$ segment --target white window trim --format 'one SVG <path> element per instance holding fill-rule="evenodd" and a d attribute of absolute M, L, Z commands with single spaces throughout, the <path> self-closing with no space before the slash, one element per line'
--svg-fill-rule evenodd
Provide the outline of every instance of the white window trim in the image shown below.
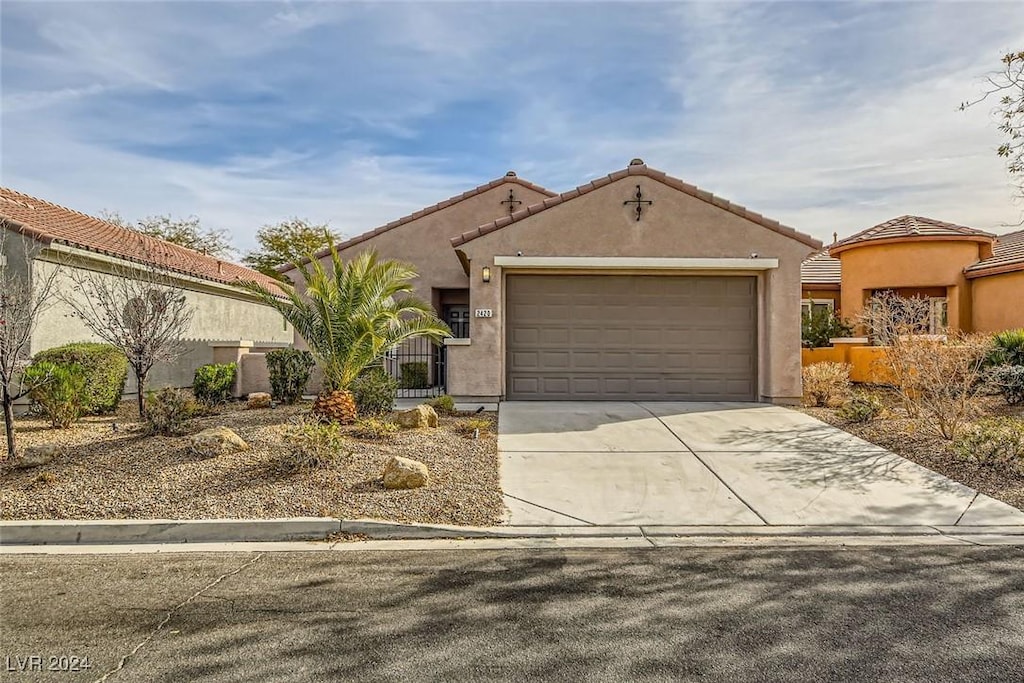
<path fill-rule="evenodd" d="M 834 299 L 801 299 L 801 311 L 803 312 L 806 306 L 809 312 L 813 311 L 813 306 L 818 305 L 826 305 L 830 311 L 834 312 L 835 308 L 835 303 Z"/>

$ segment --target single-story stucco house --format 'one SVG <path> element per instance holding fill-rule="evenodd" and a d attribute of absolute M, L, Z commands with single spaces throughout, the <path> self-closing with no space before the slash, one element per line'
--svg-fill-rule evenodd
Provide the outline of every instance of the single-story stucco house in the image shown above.
<path fill-rule="evenodd" d="M 294 336 L 279 313 L 259 302 L 235 283 L 251 279 L 275 288 L 275 280 L 256 271 L 129 230 L 119 226 L 7 188 L 0 188 L 0 216 L 6 233 L 4 254 L 0 255 L 0 267 L 9 268 L 23 278 L 41 278 L 58 268 L 56 287 L 63 296 L 84 296 L 76 287 L 76 274 L 85 271 L 115 278 L 154 269 L 166 274 L 170 283 L 180 288 L 195 311 L 187 334 L 187 353 L 174 364 L 157 365 L 150 378 L 150 386 L 191 386 L 195 369 L 202 364 L 230 360 L 218 352 L 222 343 L 233 353 L 239 346 L 239 340 L 247 340 L 247 347 L 290 347 Z M 57 296 L 40 318 L 31 342 L 30 354 L 75 341 L 99 341 Z M 131 377 L 126 392 L 136 392 Z"/>
<path fill-rule="evenodd" d="M 434 379 L 458 400 L 727 400 L 796 403 L 801 395 L 800 326 L 800 267 L 805 258 L 823 247 L 818 240 L 633 160 L 628 167 L 559 195 L 523 180 L 513 173 L 337 245 L 343 260 L 365 249 L 414 264 L 421 274 L 415 288 L 456 331 L 444 348 L 445 363 Z"/>
<path fill-rule="evenodd" d="M 806 260 L 801 268 L 802 304 L 805 311 L 823 307 L 833 310 L 842 318 L 855 321 L 866 303 L 874 294 L 892 292 L 903 296 L 927 297 L 931 301 L 930 331 L 937 333 L 950 329 L 968 332 L 995 332 L 1024 326 L 1024 241 L 1024 229 L 999 236 L 973 228 L 918 216 L 900 216 L 835 242 Z"/>

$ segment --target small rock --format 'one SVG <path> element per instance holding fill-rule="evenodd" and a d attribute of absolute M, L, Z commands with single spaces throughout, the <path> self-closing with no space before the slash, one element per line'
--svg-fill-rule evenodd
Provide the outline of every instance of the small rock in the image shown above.
<path fill-rule="evenodd" d="M 429 483 L 429 472 L 427 466 L 421 462 L 399 456 L 394 456 L 386 463 L 383 474 L 383 482 L 385 487 L 389 489 L 409 489 L 422 487 Z"/>
<path fill-rule="evenodd" d="M 16 469 L 25 469 L 49 464 L 60 452 L 60 447 L 55 444 L 41 444 L 27 447 L 21 456 L 17 458 L 12 462 L 12 466 Z"/>
<path fill-rule="evenodd" d="M 438 417 L 434 408 L 426 404 L 422 404 L 412 409 L 401 412 L 397 414 L 397 421 L 402 428 L 414 428 L 429 427 L 436 428 L 438 425 Z"/>
<path fill-rule="evenodd" d="M 229 428 L 222 426 L 206 429 L 190 437 L 190 447 L 193 452 L 206 457 L 213 457 L 232 453 L 248 449 L 248 445 L 242 438 Z"/>
<path fill-rule="evenodd" d="M 262 409 L 272 407 L 272 403 L 271 394 L 264 392 L 254 392 L 247 395 L 247 409 Z"/>

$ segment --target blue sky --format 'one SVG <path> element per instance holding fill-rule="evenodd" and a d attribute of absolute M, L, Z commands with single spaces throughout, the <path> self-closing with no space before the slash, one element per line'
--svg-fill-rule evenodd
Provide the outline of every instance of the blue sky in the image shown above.
<path fill-rule="evenodd" d="M 131 218 L 153 214 L 198 215 L 206 226 L 228 229 L 240 251 L 253 247 L 256 228 L 297 214 L 354 235 L 516 169 L 520 176 L 560 192 L 625 166 L 632 157 L 828 241 L 903 213 L 919 214 L 1002 232 L 1021 218 L 1003 165 L 993 152 L 1000 139 L 987 104 L 961 113 L 956 106 L 980 92 L 982 80 L 1006 51 L 1024 49 L 1024 3 L 553 3 L 49 2 L 4 1 L 0 8 L 2 39 L 2 184 L 90 213 L 109 208 Z"/>

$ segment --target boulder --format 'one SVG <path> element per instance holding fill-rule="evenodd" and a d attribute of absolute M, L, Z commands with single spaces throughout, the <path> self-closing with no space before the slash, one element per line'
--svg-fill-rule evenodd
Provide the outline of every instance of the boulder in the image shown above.
<path fill-rule="evenodd" d="M 12 466 L 16 469 L 25 469 L 49 464 L 60 452 L 60 447 L 55 444 L 40 444 L 25 448 L 21 456 L 17 458 L 12 462 Z"/>
<path fill-rule="evenodd" d="M 271 394 L 264 392 L 254 392 L 247 395 L 247 409 L 262 409 L 272 407 L 272 403 Z"/>
<path fill-rule="evenodd" d="M 232 453 L 248 449 L 248 445 L 242 438 L 229 428 L 222 426 L 208 428 L 190 437 L 190 447 L 193 452 L 206 457 L 213 457 Z"/>
<path fill-rule="evenodd" d="M 399 456 L 394 456 L 386 463 L 383 474 L 383 482 L 385 487 L 389 489 L 409 489 L 422 487 L 429 483 L 429 472 L 427 466 L 421 462 Z"/>
<path fill-rule="evenodd" d="M 422 404 L 412 409 L 400 412 L 396 415 L 398 424 L 404 428 L 414 428 L 429 427 L 436 428 L 438 425 L 438 417 L 436 412 L 430 405 Z"/>

